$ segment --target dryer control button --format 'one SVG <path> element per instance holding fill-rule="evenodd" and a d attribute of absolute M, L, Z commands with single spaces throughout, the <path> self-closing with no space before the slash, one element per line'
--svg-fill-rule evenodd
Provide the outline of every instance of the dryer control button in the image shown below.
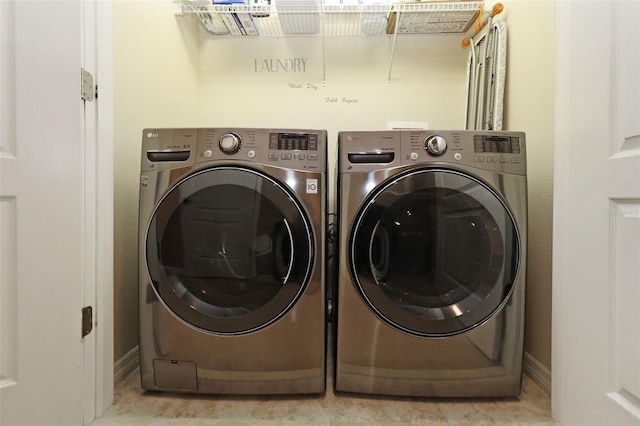
<path fill-rule="evenodd" d="M 250 159 L 255 158 L 256 154 L 255 150 L 249 150 L 247 154 Z"/>
<path fill-rule="evenodd" d="M 240 149 L 241 141 L 240 136 L 233 133 L 226 133 L 220 138 L 219 143 L 219 147 L 221 151 L 227 154 L 231 154 L 235 153 Z"/>
<path fill-rule="evenodd" d="M 419 157 L 418 153 L 416 152 L 411 152 L 410 156 L 411 160 L 415 160 L 414 161 L 418 159 Z"/>
<path fill-rule="evenodd" d="M 460 161 L 462 158 L 462 154 L 458 153 L 455 153 L 454 155 L 454 159 L 458 161 Z"/>
<path fill-rule="evenodd" d="M 444 154 L 447 149 L 447 142 L 443 137 L 439 136 L 429 136 L 425 141 L 425 149 L 430 155 L 437 156 Z"/>
<path fill-rule="evenodd" d="M 212 150 L 207 150 L 204 152 L 204 156 L 207 158 L 210 158 L 213 154 Z"/>

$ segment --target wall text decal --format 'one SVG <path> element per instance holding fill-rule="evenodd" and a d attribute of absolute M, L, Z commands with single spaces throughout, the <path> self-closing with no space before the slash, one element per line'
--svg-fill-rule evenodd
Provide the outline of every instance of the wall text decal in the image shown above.
<path fill-rule="evenodd" d="M 348 104 L 350 105 L 359 103 L 359 99 L 355 98 L 349 98 L 343 97 L 339 100 L 338 97 L 325 97 L 324 100 L 325 103 L 334 104 L 340 103 L 343 104 Z"/>
<path fill-rule="evenodd" d="M 254 73 L 302 73 L 306 72 L 306 67 L 308 58 L 262 58 L 264 59 L 254 58 Z"/>
<path fill-rule="evenodd" d="M 351 105 L 360 104 L 360 99 L 356 97 L 322 96 L 322 103 L 336 105 L 340 104 L 347 105 Z M 318 85 L 314 83 L 309 82 L 305 83 L 301 82 L 290 82 L 286 84 L 289 89 L 302 91 L 305 90 L 318 91 Z M 321 87 L 321 91 L 323 90 Z"/>
<path fill-rule="evenodd" d="M 318 89 L 317 85 L 312 83 L 307 83 L 305 84 L 296 82 L 292 82 L 287 84 L 290 89 L 309 89 L 314 90 L 314 91 Z"/>

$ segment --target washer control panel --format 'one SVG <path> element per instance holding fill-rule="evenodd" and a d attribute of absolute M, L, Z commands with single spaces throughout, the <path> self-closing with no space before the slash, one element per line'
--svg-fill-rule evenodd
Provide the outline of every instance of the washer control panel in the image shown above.
<path fill-rule="evenodd" d="M 318 137 L 321 136 L 317 133 L 291 132 L 271 132 L 269 135 L 269 150 L 268 159 L 273 162 L 284 161 L 309 161 L 313 162 L 318 161 Z"/>
<path fill-rule="evenodd" d="M 193 165 L 195 161 L 194 153 L 197 145 L 197 129 L 144 129 L 142 136 L 142 148 L 141 171 L 163 170 L 183 166 Z"/>
<path fill-rule="evenodd" d="M 243 162 L 268 164 L 290 169 L 316 171 L 326 171 L 326 154 L 327 132 L 323 130 L 273 129 L 230 128 L 188 128 L 184 129 L 143 129 L 143 152 L 141 170 L 164 170 L 206 162 L 223 161 Z"/>
<path fill-rule="evenodd" d="M 196 162 L 222 160 L 227 160 L 256 162 L 294 169 L 305 170 L 326 170 L 326 158 L 323 147 L 326 143 L 327 135 L 325 130 L 268 129 L 260 129 L 204 128 L 198 130 L 198 140 L 196 156 Z"/>

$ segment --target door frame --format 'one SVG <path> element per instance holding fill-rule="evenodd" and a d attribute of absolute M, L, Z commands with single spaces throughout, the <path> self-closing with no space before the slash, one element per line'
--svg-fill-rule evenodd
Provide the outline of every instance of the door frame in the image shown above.
<path fill-rule="evenodd" d="M 114 378 L 114 294 L 114 261 L 113 246 L 114 242 L 113 207 L 114 176 L 113 167 L 114 98 L 113 53 L 113 1 L 85 0 L 85 7 L 94 9 L 84 18 L 94 21 L 86 25 L 94 25 L 95 39 L 92 46 L 85 46 L 85 52 L 94 50 L 94 76 L 97 89 L 99 102 L 96 102 L 94 138 L 92 146 L 87 148 L 87 164 L 95 166 L 94 174 L 86 174 L 85 186 L 86 190 L 85 211 L 90 211 L 93 207 L 94 227 L 88 239 L 93 239 L 93 260 L 85 260 L 89 271 L 86 275 L 88 279 L 86 286 L 92 286 L 89 279 L 93 278 L 93 289 L 85 289 L 85 302 L 90 302 L 89 297 L 94 300 L 94 333 L 93 348 L 87 348 L 95 353 L 93 364 L 84 369 L 84 382 L 87 387 L 83 410 L 85 425 L 100 417 L 113 402 Z"/>
<path fill-rule="evenodd" d="M 66 152 L 57 159 L 58 170 L 65 167 L 64 161 L 75 161 L 68 178 L 73 180 L 73 205 L 69 209 L 71 216 L 80 220 L 69 229 L 73 240 L 63 258 L 76 258 L 71 266 L 73 275 L 64 295 L 74 294 L 61 309 L 72 308 L 72 312 L 59 318 L 65 323 L 52 325 L 68 327 L 59 335 L 65 342 L 68 336 L 78 336 L 66 355 L 71 358 L 73 373 L 66 377 L 59 377 L 64 371 L 42 364 L 50 373 L 47 380 L 65 381 L 61 389 L 73 389 L 73 395 L 68 395 L 69 404 L 62 404 L 57 412 L 48 412 L 49 407 L 44 405 L 34 411 L 34 417 L 27 416 L 22 422 L 50 415 L 52 424 L 74 419 L 86 425 L 101 415 L 113 400 L 113 168 L 113 107 L 112 2 L 98 0 L 81 0 L 72 2 L 55 2 L 47 4 L 47 12 L 53 12 L 57 24 L 36 29 L 25 17 L 31 16 L 45 2 L 34 2 L 15 10 L 14 4 L 9 4 L 6 17 L 11 26 L 9 30 L 10 56 L 8 67 L 28 72 L 17 82 L 13 71 L 8 74 L 9 103 L 25 113 L 19 119 L 9 116 L 11 139 L 17 129 L 34 129 L 29 110 L 38 96 L 47 98 L 38 114 L 54 108 L 64 112 L 72 137 L 54 127 L 49 131 L 48 122 L 35 128 L 40 133 L 50 131 L 53 141 L 63 136 L 65 143 L 60 146 Z M 82 112 L 81 87 L 81 67 L 89 71 L 96 77 L 99 73 L 104 92 L 99 107 L 97 101 L 87 101 Z M 55 71 L 54 80 L 63 74 L 62 91 L 41 91 L 42 79 L 33 84 L 27 84 L 39 73 L 47 74 L 49 63 Z M 92 305 L 95 313 L 92 317 L 93 332 L 80 339 L 81 308 Z M 26 392 L 34 388 L 54 395 L 56 391 L 35 385 L 27 373 L 20 378 L 28 390 L 19 394 L 18 415 L 23 400 L 32 405 Z M 59 37 L 55 31 L 61 24 L 70 30 Z M 38 147 L 34 145 L 18 154 L 27 157 Z M 30 242 L 13 253 L 23 252 L 30 256 Z M 57 214 L 65 199 L 59 198 L 53 211 Z M 32 141 L 33 133 L 24 131 L 26 143 Z M 18 329 L 26 329 L 27 325 L 18 323 Z M 26 305 L 11 302 L 19 309 Z M 31 317 L 28 310 L 20 318 Z M 61 39 L 67 44 L 60 50 Z M 71 331 L 68 326 L 69 319 L 73 322 Z M 41 150 L 36 158 L 42 159 Z M 16 87 L 24 89 L 14 93 Z M 18 318 L 17 312 L 12 327 Z M 43 175 L 33 174 L 39 179 Z"/>
<path fill-rule="evenodd" d="M 555 134 L 553 192 L 553 219 L 554 229 L 565 224 L 568 209 L 565 203 L 565 192 L 570 190 L 568 172 L 571 161 L 571 153 L 568 144 L 559 144 L 558 141 L 568 140 L 569 132 L 569 127 L 566 122 L 571 116 L 570 105 L 571 94 L 570 89 L 570 58 L 556 54 L 555 85 Z M 564 274 L 564 261 L 566 254 L 561 240 L 554 235 L 559 231 L 555 229 L 553 238 L 552 305 L 552 389 L 551 396 L 552 414 L 557 421 L 563 417 L 563 400 L 561 396 L 563 392 L 562 374 L 563 362 L 562 349 L 563 343 L 561 338 L 563 327 L 561 308 L 565 302 L 563 297 L 562 286 L 562 281 Z M 571 15 L 568 6 L 559 1 L 556 5 L 556 52 L 570 52 L 571 45 L 570 38 Z"/>

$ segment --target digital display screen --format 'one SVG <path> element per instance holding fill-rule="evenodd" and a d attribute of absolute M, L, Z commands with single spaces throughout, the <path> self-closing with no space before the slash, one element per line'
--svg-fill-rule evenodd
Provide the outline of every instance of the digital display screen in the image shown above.
<path fill-rule="evenodd" d="M 520 147 L 519 138 L 506 136 L 476 136 L 474 139 L 474 151 L 477 153 L 507 153 L 520 154 Z"/>
<path fill-rule="evenodd" d="M 285 150 L 317 150 L 318 136 L 317 134 L 298 133 L 272 133 L 270 136 L 269 149 Z"/>

